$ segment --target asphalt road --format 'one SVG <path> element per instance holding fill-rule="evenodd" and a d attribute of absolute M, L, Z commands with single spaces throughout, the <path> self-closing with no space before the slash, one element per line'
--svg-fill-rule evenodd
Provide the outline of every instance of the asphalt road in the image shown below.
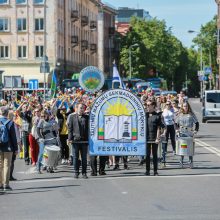
<path fill-rule="evenodd" d="M 0 219 L 92 219 L 96 220 L 109 219 L 159 219 L 176 220 L 183 219 L 220 220 L 220 148 L 219 144 L 220 132 L 220 123 L 213 123 L 201 124 L 199 132 L 196 138 L 196 154 L 194 158 L 194 169 L 189 169 L 187 162 L 183 169 L 179 168 L 178 162 L 179 157 L 169 154 L 167 159 L 168 163 L 166 168 L 161 167 L 159 171 L 160 176 L 144 176 L 145 167 L 139 167 L 136 159 L 132 157 L 129 163 L 130 170 L 124 170 L 121 163 L 121 170 L 113 172 L 112 168 L 107 169 L 107 176 L 90 177 L 86 180 L 81 178 L 77 180 L 73 179 L 73 168 L 65 165 L 60 166 L 54 174 L 45 173 L 41 175 L 33 173 L 33 167 L 24 165 L 24 160 L 17 159 L 16 164 L 15 176 L 19 180 L 10 184 L 14 190 L 6 194 L 0 194 Z M 192 99 L 191 104 L 201 123 L 201 104 L 198 99 Z M 169 145 L 168 150 L 172 150 Z"/>

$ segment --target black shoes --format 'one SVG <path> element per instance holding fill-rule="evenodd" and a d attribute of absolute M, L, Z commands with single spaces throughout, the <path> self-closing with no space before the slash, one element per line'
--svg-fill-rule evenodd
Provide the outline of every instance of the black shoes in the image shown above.
<path fill-rule="evenodd" d="M 8 185 L 9 186 L 4 186 L 3 189 L 3 191 L 6 191 L 4 192 L 8 191 L 12 191 L 12 188 Z"/>
<path fill-rule="evenodd" d="M 124 164 L 124 168 L 125 170 L 129 170 L 129 168 L 127 164 Z"/>
<path fill-rule="evenodd" d="M 12 176 L 12 178 L 11 176 L 9 180 L 12 181 L 17 181 L 17 179 Z"/>
<path fill-rule="evenodd" d="M 106 175 L 105 171 L 101 171 L 100 170 L 99 175 Z"/>
<path fill-rule="evenodd" d="M 116 164 L 114 168 L 113 169 L 114 171 L 119 170 L 121 170 L 119 168 L 119 164 Z"/>
<path fill-rule="evenodd" d="M 87 174 L 83 173 L 85 174 L 82 174 L 82 178 L 84 179 L 88 179 L 88 178 Z"/>
<path fill-rule="evenodd" d="M 92 176 L 97 176 L 97 173 L 92 172 L 91 175 Z"/>
<path fill-rule="evenodd" d="M 75 173 L 74 176 L 75 179 L 78 179 L 79 178 L 79 174 L 77 173 Z"/>
<path fill-rule="evenodd" d="M 158 176 L 159 175 L 157 171 L 155 171 L 154 174 L 154 176 Z"/>
<path fill-rule="evenodd" d="M 150 172 L 148 171 L 146 171 L 145 174 L 146 176 L 150 176 Z"/>

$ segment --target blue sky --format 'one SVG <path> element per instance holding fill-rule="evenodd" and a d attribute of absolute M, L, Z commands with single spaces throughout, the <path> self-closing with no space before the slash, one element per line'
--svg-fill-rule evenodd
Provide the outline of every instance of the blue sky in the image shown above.
<path fill-rule="evenodd" d="M 103 0 L 103 2 L 106 2 L 117 8 L 118 7 L 127 7 L 144 9 L 149 12 L 152 17 L 156 17 L 161 20 L 164 19 L 168 27 L 172 27 L 173 34 L 180 40 L 182 41 L 183 45 L 189 47 L 193 44 L 192 40 L 197 34 L 190 34 L 186 32 L 189 30 L 194 30 L 199 31 L 201 26 L 205 24 L 212 19 L 217 12 L 217 6 L 214 0 Z"/>

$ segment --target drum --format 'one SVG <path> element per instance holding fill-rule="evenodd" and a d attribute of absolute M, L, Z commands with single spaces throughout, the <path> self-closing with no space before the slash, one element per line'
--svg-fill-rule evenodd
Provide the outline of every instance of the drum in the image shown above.
<path fill-rule="evenodd" d="M 50 146 L 45 146 L 45 153 L 47 156 L 46 163 L 45 165 L 49 167 L 53 167 L 57 165 L 60 153 L 60 147 L 59 147 L 55 145 L 48 145 Z"/>
<path fill-rule="evenodd" d="M 193 156 L 195 152 L 195 146 L 193 137 L 177 137 L 176 142 L 176 154 L 182 156 Z"/>

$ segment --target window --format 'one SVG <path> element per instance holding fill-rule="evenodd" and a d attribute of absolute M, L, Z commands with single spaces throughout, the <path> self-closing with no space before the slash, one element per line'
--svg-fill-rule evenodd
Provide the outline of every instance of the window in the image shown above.
<path fill-rule="evenodd" d="M 42 46 L 36 46 L 35 49 L 35 56 L 36 58 L 40 58 L 43 57 L 44 47 Z"/>
<path fill-rule="evenodd" d="M 27 46 L 18 46 L 18 58 L 27 58 Z"/>
<path fill-rule="evenodd" d="M 44 0 L 34 0 L 34 4 L 44 4 Z"/>
<path fill-rule="evenodd" d="M 42 18 L 37 18 L 39 19 L 35 19 L 35 31 L 43 31 L 44 29 L 44 19 Z"/>
<path fill-rule="evenodd" d="M 0 0 L 0 5 L 7 4 L 9 4 L 9 0 Z"/>
<path fill-rule="evenodd" d="M 0 46 L 0 59 L 3 58 L 9 58 L 9 46 Z"/>
<path fill-rule="evenodd" d="M 0 18 L 0 32 L 4 32 L 9 31 L 9 19 L 5 18 Z"/>
<path fill-rule="evenodd" d="M 27 2 L 27 0 L 16 0 L 16 4 L 26 4 Z"/>
<path fill-rule="evenodd" d="M 20 18 L 18 19 L 17 20 L 17 31 L 26 31 L 27 30 L 26 19 L 27 18 Z"/>

